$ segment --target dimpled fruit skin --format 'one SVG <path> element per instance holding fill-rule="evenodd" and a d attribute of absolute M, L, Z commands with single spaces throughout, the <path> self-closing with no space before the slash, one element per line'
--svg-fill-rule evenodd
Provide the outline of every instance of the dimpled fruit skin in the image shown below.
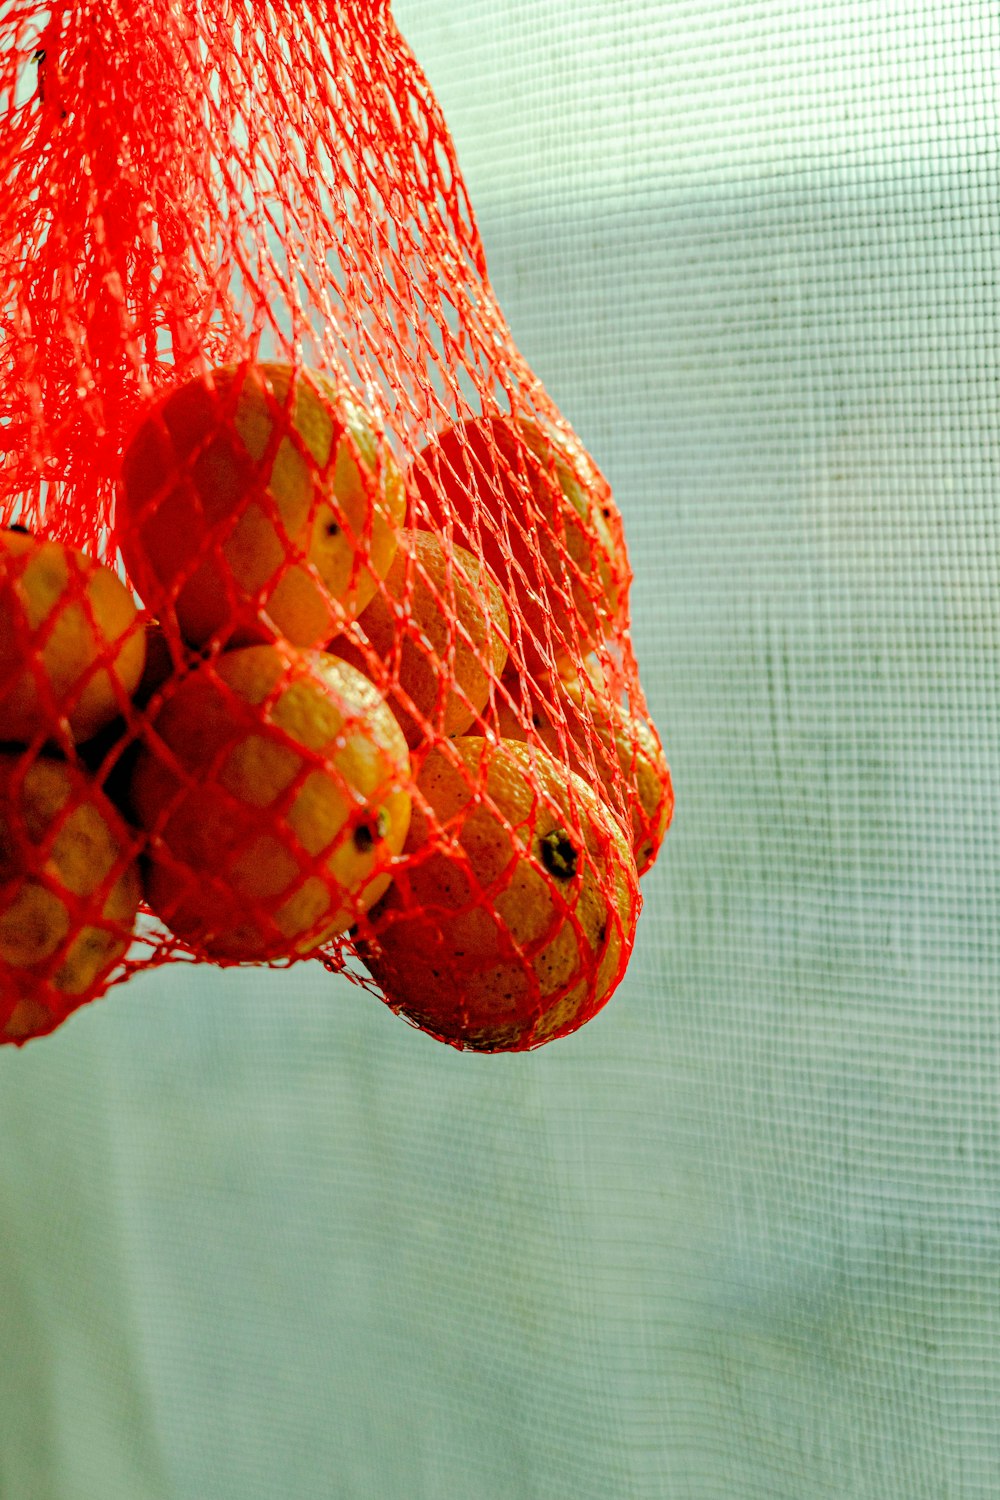
<path fill-rule="evenodd" d="M 371 917 L 374 940 L 359 940 L 358 950 L 392 1008 L 438 1038 L 456 1046 L 485 1051 L 522 1050 L 570 1033 L 592 1017 L 607 1001 L 622 976 L 632 946 L 640 902 L 634 859 L 618 824 L 592 791 L 541 749 L 466 736 L 430 753 L 420 773 L 412 823 L 395 883 Z M 546 841 L 572 850 L 572 874 L 556 875 L 546 859 Z"/>
<path fill-rule="evenodd" d="M 125 448 L 119 488 L 121 553 L 149 610 L 162 615 L 173 611 L 184 639 L 198 648 L 216 638 L 233 647 L 280 635 L 301 647 L 319 646 L 365 607 L 391 562 L 407 504 L 400 473 L 361 406 L 328 378 L 277 364 L 223 367 L 169 392 L 149 411 Z"/>
<path fill-rule="evenodd" d="M 0 741 L 27 743 L 39 738 L 60 738 L 60 720 L 65 719 L 72 737 L 83 742 L 112 720 L 138 684 L 145 658 L 144 635 L 133 598 L 115 574 L 76 549 L 19 532 L 5 531 L 0 532 Z"/>
<path fill-rule="evenodd" d="M 138 866 L 129 851 L 130 835 L 116 811 L 84 772 L 62 761 L 40 757 L 27 766 L 16 756 L 0 757 L 0 1041 L 18 1044 L 54 1029 L 74 1010 L 103 993 L 107 979 L 128 948 L 141 894 Z"/>
<path fill-rule="evenodd" d="M 510 687 L 514 703 L 499 697 L 488 718 L 489 727 L 503 738 L 541 743 L 558 757 L 561 751 L 558 721 L 564 713 L 567 732 L 565 739 L 569 768 L 591 783 L 594 774 L 588 759 L 593 754 L 597 775 L 612 805 L 618 806 L 623 792 L 638 874 L 645 875 L 654 863 L 673 819 L 674 795 L 671 774 L 659 737 L 651 723 L 630 714 L 624 707 L 587 689 L 582 683 L 556 678 Z M 527 692 L 527 712 L 522 697 Z M 591 745 L 588 725 L 594 738 Z"/>
<path fill-rule="evenodd" d="M 375 660 L 347 633 L 331 641 L 330 650 L 374 677 L 384 688 L 411 750 L 421 745 L 429 733 L 448 737 L 463 734 L 488 701 L 491 680 L 498 680 L 506 663 L 510 624 L 499 589 L 483 563 L 466 550 L 454 545 L 450 563 L 448 552 L 437 538 L 426 532 L 403 532 L 397 553 L 382 585 L 356 625 L 374 655 Z M 395 611 L 405 609 L 405 618 L 401 623 Z"/>
<path fill-rule="evenodd" d="M 482 557 L 501 584 L 505 599 L 520 627 L 519 638 L 512 642 L 511 669 L 537 675 L 567 660 L 577 659 L 625 624 L 630 575 L 620 521 L 608 484 L 585 452 L 568 434 L 547 433 L 537 422 L 496 416 L 469 420 L 442 431 L 418 456 L 409 475 L 414 494 L 436 531 L 453 524 L 455 540 Z"/>
<path fill-rule="evenodd" d="M 145 892 L 148 903 L 176 934 L 204 957 L 226 961 L 254 961 L 301 956 L 352 924 L 387 889 L 390 859 L 401 850 L 409 821 L 409 756 L 401 731 L 374 687 L 350 666 L 324 654 L 257 646 L 229 652 L 189 673 L 164 697 L 133 773 L 130 796 L 138 820 L 152 837 Z"/>

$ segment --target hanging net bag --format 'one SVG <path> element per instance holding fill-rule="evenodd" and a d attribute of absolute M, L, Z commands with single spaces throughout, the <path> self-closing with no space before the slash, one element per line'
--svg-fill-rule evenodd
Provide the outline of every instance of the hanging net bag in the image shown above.
<path fill-rule="evenodd" d="M 2 464 L 0 481 L 0 1032 L 7 1043 L 40 1035 L 141 968 L 174 960 L 284 967 L 311 956 L 365 984 L 415 1024 L 453 1045 L 495 1051 L 533 1047 L 578 1028 L 607 1001 L 625 972 L 640 906 L 638 878 L 654 860 L 672 815 L 670 774 L 645 705 L 629 640 L 628 565 L 619 513 L 606 481 L 516 349 L 488 281 L 481 243 L 440 111 L 384 3 L 94 3 L 2 6 Z"/>

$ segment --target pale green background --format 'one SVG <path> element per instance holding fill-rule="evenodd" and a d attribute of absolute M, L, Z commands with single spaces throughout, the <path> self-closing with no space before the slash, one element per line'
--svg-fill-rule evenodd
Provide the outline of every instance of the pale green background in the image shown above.
<path fill-rule="evenodd" d="M 481 0 L 398 0 L 395 9 L 450 118 L 500 298 L 521 347 L 609 474 L 623 510 L 635 568 L 635 638 L 648 696 L 675 769 L 679 815 L 647 894 L 630 975 L 606 1012 L 576 1036 L 522 1058 L 461 1056 L 412 1031 L 375 1001 L 311 967 L 276 975 L 174 969 L 148 977 L 0 1066 L 0 1496 L 5 1500 L 809 1500 L 988 1500 L 1000 1493 L 1000 954 L 998 609 L 996 13 L 990 4 Z"/>

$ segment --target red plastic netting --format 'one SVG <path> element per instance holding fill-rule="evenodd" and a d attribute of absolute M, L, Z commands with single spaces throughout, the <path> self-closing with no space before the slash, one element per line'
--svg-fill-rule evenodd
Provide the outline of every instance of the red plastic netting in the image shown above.
<path fill-rule="evenodd" d="M 385 4 L 202 1 L 195 7 L 127 0 L 45 6 L 0 4 L 3 467 L 0 548 L 0 1026 L 9 1042 L 40 1034 L 138 969 L 177 958 L 284 965 L 311 955 L 351 974 L 424 1029 L 457 1045 L 493 1050 L 528 1048 L 577 1028 L 608 1000 L 629 959 L 639 905 L 637 876 L 655 857 L 673 810 L 669 773 L 643 699 L 628 635 L 629 570 L 618 510 L 606 482 L 518 352 L 492 292 L 474 220 L 440 110 Z"/>

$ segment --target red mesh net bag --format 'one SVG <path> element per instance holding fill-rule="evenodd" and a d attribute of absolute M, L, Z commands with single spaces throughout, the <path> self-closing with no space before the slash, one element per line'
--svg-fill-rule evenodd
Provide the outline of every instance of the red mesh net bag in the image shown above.
<path fill-rule="evenodd" d="M 625 972 L 639 912 L 638 876 L 652 864 L 672 814 L 670 776 L 641 692 L 628 632 L 628 565 L 620 518 L 607 483 L 516 349 L 488 281 L 482 247 L 440 110 L 384 3 L 205 0 L 193 7 L 120 0 L 43 6 L 10 0 L 1 7 L 3 463 L 0 484 L 0 1031 L 9 1043 L 40 1035 L 141 968 L 173 960 L 284 966 L 311 956 L 349 974 L 436 1038 L 481 1050 L 527 1049 L 574 1030 L 604 1005 Z"/>

